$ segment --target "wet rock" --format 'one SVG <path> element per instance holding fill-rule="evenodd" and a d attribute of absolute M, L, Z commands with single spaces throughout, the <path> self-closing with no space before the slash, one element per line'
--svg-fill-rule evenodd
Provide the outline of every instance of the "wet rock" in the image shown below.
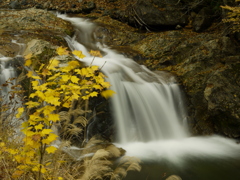
<path fill-rule="evenodd" d="M 9 5 L 10 8 L 13 9 L 20 9 L 21 7 L 20 3 L 16 0 L 17 1 L 11 1 Z"/>
<path fill-rule="evenodd" d="M 183 25 L 183 26 L 187 24 L 187 18 L 184 14 L 181 9 L 181 3 L 176 0 L 172 0 L 167 2 L 163 1 L 155 1 L 157 0 L 150 1 L 140 0 L 135 3 L 130 5 L 126 8 L 125 12 L 121 11 L 118 11 L 112 12 L 112 17 L 118 19 L 126 21 L 130 25 L 151 30 L 158 30 L 173 29 L 178 25 Z"/>
<path fill-rule="evenodd" d="M 123 46 L 131 44 L 135 42 L 137 42 L 145 37 L 145 35 L 140 33 L 137 33 L 136 29 L 127 25 L 123 23 L 106 16 L 103 16 L 103 17 L 96 19 L 94 22 L 98 24 L 100 26 L 96 28 L 94 32 L 96 40 L 100 42 L 104 43 L 112 47 L 116 47 Z"/>
<path fill-rule="evenodd" d="M 238 53 L 236 50 L 237 46 L 233 44 L 231 40 L 227 37 L 218 38 L 212 35 L 200 42 L 197 42 L 192 39 L 192 46 L 185 45 L 181 44 L 179 47 L 183 53 L 178 52 L 178 58 L 180 58 L 181 63 L 176 65 L 172 70 L 176 73 L 183 83 L 188 96 L 191 121 L 190 123 L 195 134 L 209 134 L 216 133 L 230 137 L 240 138 L 240 133 L 239 128 L 240 124 L 239 97 L 240 96 L 239 80 L 240 71 L 236 70 L 239 68 L 239 58 Z M 196 36 L 195 39 L 202 38 L 201 36 Z"/>
<path fill-rule="evenodd" d="M 67 22 L 59 18 L 58 18 L 53 14 L 44 10 L 37 9 L 33 8 L 29 9 L 20 11 L 4 11 L 0 14 L 1 20 L 0 18 L 0 23 L 6 27 L 10 30 L 20 31 L 25 30 L 38 30 L 55 31 L 55 33 L 65 35 L 63 34 L 68 34 L 70 35 L 73 31 L 73 29 L 71 25 Z"/>
<path fill-rule="evenodd" d="M 172 175 L 170 176 L 165 180 L 182 180 L 182 178 L 176 175 Z"/>
<path fill-rule="evenodd" d="M 89 108 L 93 110 L 91 114 L 89 114 L 89 117 L 90 121 L 88 122 L 87 129 L 87 141 L 91 139 L 91 138 L 95 136 L 99 136 L 103 139 L 108 140 L 106 141 L 112 142 L 114 139 L 114 132 L 115 130 L 113 124 L 114 126 L 113 116 L 112 118 L 110 107 L 110 102 L 105 99 L 101 97 L 96 97 L 98 98 L 91 98 L 89 102 Z"/>
<path fill-rule="evenodd" d="M 53 14 L 43 10 L 33 8 L 25 10 L 18 11 L 2 10 L 0 13 L 0 53 L 6 56 L 13 57 L 17 55 L 22 53 L 21 50 L 21 45 L 17 43 L 25 44 L 33 39 L 41 39 L 49 42 L 50 44 L 66 46 L 67 45 L 63 37 L 67 34 L 71 35 L 73 32 L 73 27 L 67 22 L 63 20 L 58 18 Z"/>
<path fill-rule="evenodd" d="M 45 48 L 50 48 L 51 46 L 51 44 L 49 42 L 41 40 L 35 39 L 31 40 L 30 42 L 28 42 L 25 50 L 23 54 L 25 56 L 29 54 L 37 55 L 42 53 L 43 52 Z"/>
<path fill-rule="evenodd" d="M 91 2 L 87 2 L 83 4 L 82 11 L 84 13 L 89 13 L 96 8 L 96 6 L 94 2 L 95 1 L 89 1 Z"/>
<path fill-rule="evenodd" d="M 213 18 L 212 10 L 210 8 L 206 7 L 202 9 L 201 9 L 199 13 L 196 15 L 192 25 L 193 26 L 193 30 L 197 32 L 201 32 L 205 30 L 209 27 L 210 27 L 213 22 L 214 19 Z"/>

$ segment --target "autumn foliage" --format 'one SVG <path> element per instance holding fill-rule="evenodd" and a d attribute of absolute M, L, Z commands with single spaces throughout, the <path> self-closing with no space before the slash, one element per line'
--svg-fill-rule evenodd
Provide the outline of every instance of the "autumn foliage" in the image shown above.
<path fill-rule="evenodd" d="M 46 155 L 53 154 L 58 150 L 54 143 L 57 140 L 58 136 L 53 130 L 56 123 L 60 120 L 59 111 L 63 108 L 70 108 L 73 101 L 81 99 L 83 100 L 87 100 L 92 97 L 95 97 L 101 94 L 107 98 L 114 94 L 113 90 L 108 90 L 110 83 L 105 81 L 105 75 L 99 71 L 97 66 L 82 67 L 80 62 L 77 60 L 70 61 L 66 64 L 61 64 L 59 60 L 52 58 L 48 64 L 40 64 L 38 69 L 32 69 L 32 55 L 25 56 L 25 66 L 29 69 L 26 76 L 31 79 L 31 92 L 23 107 L 18 108 L 16 118 L 23 120 L 22 126 L 23 140 L 23 146 L 16 148 L 9 147 L 3 142 L 0 143 L 0 154 L 9 154 L 17 164 L 16 169 L 11 176 L 11 178 L 20 178 L 27 175 L 33 177 L 38 180 L 43 179 L 48 179 L 46 175 L 53 171 L 52 166 L 53 161 L 50 159 L 46 159 Z M 59 47 L 56 52 L 59 56 L 71 54 L 70 53 L 67 48 Z M 71 53 L 81 59 L 85 57 L 81 51 L 76 51 L 76 50 Z M 98 52 L 91 51 L 91 53 L 99 55 Z M 62 177 L 54 177 L 54 179 L 62 179 Z"/>
<path fill-rule="evenodd" d="M 224 23 L 231 23 L 229 24 L 233 26 L 231 28 L 233 33 L 236 32 L 240 32 L 240 7 L 238 6 L 233 7 L 229 6 L 220 6 L 224 9 L 228 10 L 227 15 L 223 20 Z M 240 0 L 236 0 L 236 2 L 240 2 Z"/>

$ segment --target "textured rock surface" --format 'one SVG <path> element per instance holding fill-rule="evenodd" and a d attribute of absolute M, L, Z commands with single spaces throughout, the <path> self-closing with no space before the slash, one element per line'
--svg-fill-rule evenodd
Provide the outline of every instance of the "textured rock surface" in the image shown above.
<path fill-rule="evenodd" d="M 66 45 L 64 38 L 67 34 L 70 35 L 74 32 L 71 24 L 58 18 L 53 14 L 44 10 L 32 8 L 30 9 L 22 10 L 18 11 L 14 10 L 2 10 L 0 13 L 0 54 L 7 56 L 13 57 L 18 54 L 21 47 L 18 44 L 14 43 L 15 41 L 18 43 L 26 43 L 34 39 L 40 39 L 48 41 L 48 43 L 55 45 Z"/>

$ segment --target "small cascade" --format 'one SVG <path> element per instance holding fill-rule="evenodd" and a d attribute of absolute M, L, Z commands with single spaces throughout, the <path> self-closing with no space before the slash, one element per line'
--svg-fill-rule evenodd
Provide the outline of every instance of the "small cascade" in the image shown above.
<path fill-rule="evenodd" d="M 186 126 L 187 123 L 184 103 L 180 89 L 174 77 L 165 72 L 153 73 L 144 66 L 139 65 L 131 59 L 127 58 L 104 45 L 97 42 L 92 41 L 93 34 L 95 26 L 86 19 L 78 18 L 71 18 L 64 15 L 57 15 L 61 18 L 71 22 L 75 27 L 77 31 L 75 36 L 65 38 L 71 50 L 81 50 L 86 56 L 82 61 L 88 65 L 92 63 L 100 67 L 103 72 L 107 75 L 113 89 L 116 93 L 112 99 L 113 113 L 116 124 L 117 132 L 117 136 L 116 145 L 126 150 L 126 155 L 137 157 L 144 161 L 143 168 L 140 174 L 133 174 L 125 178 L 130 180 L 135 179 L 165 179 L 163 173 L 177 173 L 186 180 L 190 180 L 194 179 L 198 180 L 217 179 L 222 180 L 229 179 L 233 180 L 240 176 L 238 169 L 240 168 L 240 147 L 234 140 L 218 136 L 198 137 L 191 137 Z M 102 58 L 95 57 L 94 62 L 92 62 L 93 58 L 88 52 L 92 49 L 96 50 L 97 47 L 105 56 Z M 164 167 L 170 168 L 164 171 Z"/>
<path fill-rule="evenodd" d="M 21 61 L 21 54 L 23 53 L 25 46 L 26 45 L 22 43 L 18 43 L 16 40 L 12 40 L 12 44 L 13 42 L 19 46 L 19 50 L 14 58 L 13 57 L 9 57 L 1 56 L 0 59 L 0 90 L 1 88 L 0 96 L 2 100 L 0 103 L 1 106 L 7 106 L 8 110 L 3 113 L 2 112 L 1 118 L 5 120 L 5 121 L 10 120 L 11 120 L 10 125 L 14 126 L 14 127 L 19 127 L 19 126 L 21 122 L 17 121 L 16 122 L 15 114 L 17 109 L 22 106 L 22 102 L 20 97 L 16 94 L 12 94 L 11 92 L 17 90 L 15 86 L 16 86 L 17 82 L 17 74 L 16 67 L 19 62 L 17 61 Z M 20 129 L 16 128 L 17 133 Z"/>
<path fill-rule="evenodd" d="M 11 90 L 11 85 L 9 84 L 10 85 L 5 85 L 4 87 L 5 82 L 16 77 L 16 73 L 15 68 L 14 69 L 12 62 L 13 64 L 13 58 L 7 57 L 0 57 L 0 86 L 2 86 L 1 91 L 1 96 L 7 96 L 9 91 Z"/>
<path fill-rule="evenodd" d="M 87 56 L 82 60 L 87 64 L 92 63 L 92 58 L 88 52 L 90 48 L 96 48 L 96 45 L 106 55 L 102 58 L 95 57 L 93 64 L 103 67 L 102 70 L 108 77 L 113 89 L 116 93 L 112 99 L 115 121 L 116 121 L 118 136 L 117 142 L 123 143 L 134 142 L 134 141 L 147 142 L 153 140 L 179 138 L 187 137 L 187 128 L 183 126 L 183 121 L 186 116 L 185 109 L 180 90 L 173 76 L 166 75 L 162 72 L 161 76 L 150 71 L 145 67 L 139 65 L 132 60 L 117 53 L 109 48 L 93 42 L 90 33 L 92 33 L 94 27 L 93 24 L 84 19 L 76 18 L 69 18 L 64 15 L 58 15 L 61 17 L 69 21 L 82 33 L 84 29 L 88 34 L 81 33 L 82 38 L 77 38 L 81 40 L 79 41 L 75 38 L 81 35 L 77 33 L 73 38 L 69 37 L 66 37 L 69 47 L 73 50 L 80 50 Z M 90 47 L 91 43 L 95 46 Z M 86 47 L 84 43 L 88 42 Z"/>

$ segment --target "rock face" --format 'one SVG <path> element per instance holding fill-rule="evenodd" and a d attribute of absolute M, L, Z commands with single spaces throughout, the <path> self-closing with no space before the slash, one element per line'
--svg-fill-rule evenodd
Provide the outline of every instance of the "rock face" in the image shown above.
<path fill-rule="evenodd" d="M 112 17 L 126 21 L 129 25 L 136 26 L 150 30 L 159 30 L 166 29 L 168 28 L 173 29 L 178 25 L 186 25 L 187 23 L 187 15 L 186 17 L 182 10 L 182 5 L 178 0 L 162 1 L 155 0 L 149 1 L 143 0 L 139 0 L 134 3 L 130 5 L 125 9 L 126 13 L 122 12 L 112 13 Z"/>
<path fill-rule="evenodd" d="M 205 30 L 209 27 L 210 27 L 213 22 L 213 17 L 211 9 L 207 7 L 205 7 L 199 11 L 199 13 L 195 16 L 192 26 L 193 26 L 193 30 L 197 32 L 200 32 Z"/>
<path fill-rule="evenodd" d="M 26 43 L 34 39 L 40 39 L 45 40 L 49 43 L 53 45 L 66 45 L 64 38 L 64 36 L 73 34 L 73 29 L 70 23 L 58 18 L 53 14 L 44 10 L 43 10 L 33 8 L 25 10 L 18 11 L 10 10 L 2 10 L 0 13 L 0 38 L 1 36 L 0 43 L 0 54 L 7 56 L 13 57 L 19 53 L 21 47 L 16 43 Z"/>

